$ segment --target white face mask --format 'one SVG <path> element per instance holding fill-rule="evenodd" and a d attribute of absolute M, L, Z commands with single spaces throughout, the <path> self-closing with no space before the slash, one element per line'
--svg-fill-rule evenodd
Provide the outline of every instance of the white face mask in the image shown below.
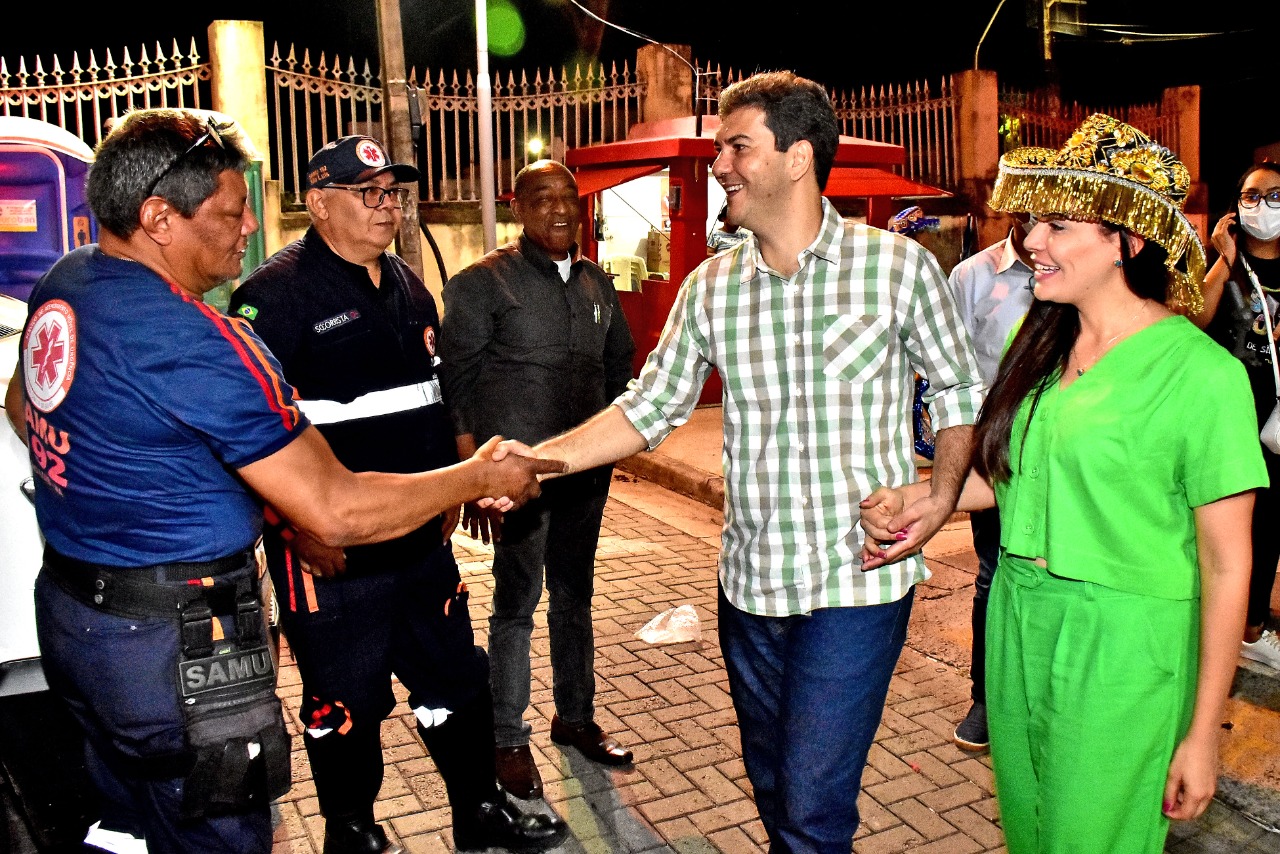
<path fill-rule="evenodd" d="M 1259 240 L 1270 241 L 1280 236 L 1280 209 L 1269 208 L 1265 202 L 1261 201 L 1254 209 L 1239 207 L 1238 221 L 1246 233 Z"/>

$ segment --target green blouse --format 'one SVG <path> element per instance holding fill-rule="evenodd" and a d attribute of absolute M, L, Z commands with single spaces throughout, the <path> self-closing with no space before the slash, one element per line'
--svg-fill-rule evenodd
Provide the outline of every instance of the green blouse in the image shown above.
<path fill-rule="evenodd" d="M 1014 421 L 1010 449 L 1011 478 L 995 485 L 1002 521 L 1001 545 L 1008 553 L 1045 560 L 1051 574 L 1172 600 L 1199 596 L 1198 556 L 1193 508 L 1269 483 L 1259 444 L 1252 392 L 1241 364 L 1182 316 L 1163 319 L 1122 341 L 1064 390 L 1055 379 L 1041 397 L 1029 427 L 1030 397 L 1024 401 Z"/>

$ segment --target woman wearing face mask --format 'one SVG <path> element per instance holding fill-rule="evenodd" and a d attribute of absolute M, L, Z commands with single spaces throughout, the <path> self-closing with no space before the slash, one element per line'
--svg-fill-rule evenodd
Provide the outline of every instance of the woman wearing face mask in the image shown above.
<path fill-rule="evenodd" d="M 1220 256 L 1203 282 L 1204 310 L 1193 319 L 1246 366 L 1253 392 L 1260 429 L 1276 404 L 1276 388 L 1263 311 L 1248 273 L 1251 268 L 1266 296 L 1266 311 L 1271 314 L 1273 328 L 1280 329 L 1280 164 L 1265 162 L 1251 166 L 1237 184 L 1236 206 L 1217 222 L 1210 239 Z M 1280 458 L 1263 447 L 1263 453 L 1272 487 L 1257 491 L 1253 514 L 1253 565 L 1245 633 L 1240 654 L 1280 670 L 1280 637 L 1266 625 L 1270 616 L 1270 600 L 1280 558 L 1280 528 L 1275 524 L 1280 508 Z"/>

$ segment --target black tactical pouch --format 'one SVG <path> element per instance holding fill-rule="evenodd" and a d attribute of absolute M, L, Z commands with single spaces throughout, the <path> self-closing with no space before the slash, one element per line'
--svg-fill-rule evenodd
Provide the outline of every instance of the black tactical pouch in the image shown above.
<path fill-rule="evenodd" d="M 251 585 L 238 585 L 187 605 L 181 612 L 182 648 L 179 664 L 179 689 L 187 725 L 186 737 L 195 764 L 185 780 L 183 818 L 194 819 L 243 812 L 264 806 L 287 792 L 291 784 L 290 742 L 275 688 L 275 669 L 272 651 L 267 642 L 262 604 Z M 214 619 L 234 614 L 235 636 L 214 640 Z"/>

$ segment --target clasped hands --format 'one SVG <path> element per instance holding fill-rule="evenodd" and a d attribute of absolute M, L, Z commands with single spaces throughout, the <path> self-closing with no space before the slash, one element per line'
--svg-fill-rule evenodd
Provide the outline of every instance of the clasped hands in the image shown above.
<path fill-rule="evenodd" d="M 879 487 L 859 503 L 860 511 L 860 525 L 865 533 L 862 551 L 862 571 L 869 571 L 902 559 L 922 549 L 925 544 L 942 526 L 951 513 L 951 508 L 931 495 L 929 482 L 919 482 L 900 487 Z"/>
<path fill-rule="evenodd" d="M 541 458 L 530 446 L 515 440 L 506 440 L 494 435 L 477 450 L 472 459 L 482 460 L 493 466 L 488 497 L 476 501 L 477 506 L 483 509 L 495 509 L 501 512 L 509 512 L 541 494 L 540 483 L 545 476 L 561 474 L 567 471 L 567 463 L 561 460 Z"/>
<path fill-rule="evenodd" d="M 485 443 L 472 455 L 471 460 L 482 463 L 483 491 L 490 496 L 444 511 L 442 525 L 443 542 L 448 542 L 459 523 L 460 509 L 464 528 L 474 538 L 487 542 L 499 540 L 502 515 L 521 506 L 541 493 L 540 481 L 543 477 L 566 472 L 567 464 L 561 460 L 540 458 L 530 447 L 520 442 L 495 436 Z M 301 531 L 297 531 L 291 545 L 304 570 L 319 577 L 331 578 L 346 572 L 346 555 L 343 549 L 329 546 Z"/>
<path fill-rule="evenodd" d="M 532 476 L 528 490 L 496 498 L 490 497 L 467 503 L 462 509 L 462 527 L 469 536 L 486 544 L 500 540 L 503 514 L 540 495 L 540 481 L 546 476 L 564 473 L 568 465 L 560 460 L 540 458 L 530 446 L 516 440 L 504 440 L 499 437 L 493 437 L 477 450 L 473 458 L 486 460 L 492 463 L 518 467 Z"/>

